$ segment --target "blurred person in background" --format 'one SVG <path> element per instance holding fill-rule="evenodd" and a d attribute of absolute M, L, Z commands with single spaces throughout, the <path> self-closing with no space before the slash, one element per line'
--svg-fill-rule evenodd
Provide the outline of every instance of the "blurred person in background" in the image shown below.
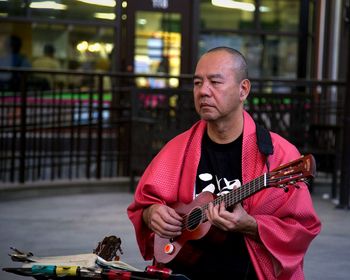
<path fill-rule="evenodd" d="M 22 68 L 30 68 L 31 64 L 25 55 L 21 54 L 22 42 L 21 38 L 15 35 L 11 35 L 4 39 L 2 44 L 0 54 L 1 52 L 0 61 L 0 68 L 4 67 L 5 68 L 9 67 Z M 6 90 L 17 90 L 20 88 L 21 80 L 21 74 L 17 72 L 0 72 L 0 88 Z"/>
<path fill-rule="evenodd" d="M 61 69 L 61 65 L 58 59 L 55 58 L 55 50 L 54 46 L 50 44 L 45 44 L 43 50 L 43 56 L 39 57 L 33 61 L 33 68 L 37 69 L 46 70 L 59 70 Z M 62 83 L 62 77 L 56 74 L 52 74 L 36 73 L 34 77 L 36 78 L 36 82 L 39 83 L 42 89 L 51 89 L 56 85 Z"/>

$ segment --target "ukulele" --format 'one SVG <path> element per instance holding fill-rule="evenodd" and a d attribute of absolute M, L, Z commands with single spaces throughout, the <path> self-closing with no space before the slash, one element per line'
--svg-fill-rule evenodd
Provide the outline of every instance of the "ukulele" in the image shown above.
<path fill-rule="evenodd" d="M 178 203 L 171 206 L 182 216 L 184 221 L 181 235 L 170 239 L 165 238 L 155 235 L 154 242 L 154 257 L 156 262 L 160 264 L 166 264 L 174 260 L 174 262 L 183 260 L 187 262 L 198 252 L 186 252 L 186 250 L 191 251 L 192 247 L 189 241 L 201 239 L 206 236 L 210 229 L 211 225 L 208 220 L 205 212 L 208 208 L 209 203 L 212 202 L 214 206 L 224 202 L 227 209 L 228 208 L 242 201 L 252 195 L 264 189 L 272 187 L 284 189 L 287 193 L 289 185 L 295 185 L 298 189 L 297 182 L 307 182 L 307 180 L 314 177 L 316 172 L 316 166 L 314 157 L 310 154 L 276 168 L 270 172 L 266 173 L 251 181 L 221 196 L 215 197 L 211 192 L 203 192 L 193 200 L 190 204 Z"/>

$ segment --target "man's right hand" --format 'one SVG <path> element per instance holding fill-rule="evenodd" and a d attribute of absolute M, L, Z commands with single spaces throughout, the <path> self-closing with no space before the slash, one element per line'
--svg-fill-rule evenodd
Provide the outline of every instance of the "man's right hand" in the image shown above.
<path fill-rule="evenodd" d="M 154 204 L 143 210 L 143 219 L 147 226 L 154 232 L 163 238 L 172 238 L 181 235 L 183 218 L 173 209 L 165 205 L 159 204 Z"/>

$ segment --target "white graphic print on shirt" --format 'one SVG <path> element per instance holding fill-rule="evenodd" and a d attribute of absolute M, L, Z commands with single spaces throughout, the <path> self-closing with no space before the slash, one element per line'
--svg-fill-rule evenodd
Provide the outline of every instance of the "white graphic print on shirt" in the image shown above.
<path fill-rule="evenodd" d="M 209 183 L 203 188 L 202 192 L 207 191 L 208 191 L 219 196 L 228 193 L 234 189 L 240 187 L 241 185 L 240 181 L 237 179 L 230 181 L 225 178 L 218 179 L 216 175 L 215 176 L 215 182 L 213 179 L 213 175 L 209 173 L 203 173 L 198 176 L 201 181 Z"/>

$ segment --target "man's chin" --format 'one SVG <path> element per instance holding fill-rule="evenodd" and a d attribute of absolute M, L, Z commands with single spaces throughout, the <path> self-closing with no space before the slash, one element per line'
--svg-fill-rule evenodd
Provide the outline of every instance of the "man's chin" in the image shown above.
<path fill-rule="evenodd" d="M 208 122 L 213 121 L 217 120 L 216 119 L 213 115 L 207 114 L 201 114 L 201 119 Z"/>

